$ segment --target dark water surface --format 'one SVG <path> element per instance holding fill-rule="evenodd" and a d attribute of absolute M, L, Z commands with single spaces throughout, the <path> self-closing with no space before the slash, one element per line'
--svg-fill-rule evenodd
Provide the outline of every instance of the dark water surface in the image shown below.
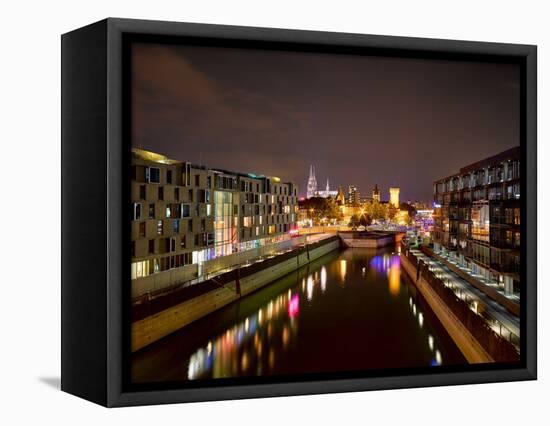
<path fill-rule="evenodd" d="M 462 355 L 400 267 L 400 256 L 390 248 L 385 250 L 361 249 L 348 249 L 331 253 L 257 292 L 198 321 L 134 354 L 132 358 L 132 381 L 139 383 L 266 375 L 353 371 L 386 368 L 419 367 L 467 363 Z"/>

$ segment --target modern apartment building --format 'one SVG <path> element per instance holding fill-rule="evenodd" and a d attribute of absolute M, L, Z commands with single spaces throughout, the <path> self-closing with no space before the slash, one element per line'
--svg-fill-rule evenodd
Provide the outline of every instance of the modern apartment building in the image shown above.
<path fill-rule="evenodd" d="M 435 251 L 447 253 L 464 267 L 470 268 L 473 273 L 482 275 L 487 279 L 503 284 L 507 295 L 519 290 L 520 276 L 520 148 L 516 147 L 462 168 L 459 173 L 434 182 L 434 198 L 435 202 L 433 239 Z"/>
<path fill-rule="evenodd" d="M 349 185 L 348 190 L 348 196 L 347 203 L 350 205 L 358 205 L 360 202 L 360 195 L 355 185 Z"/>
<path fill-rule="evenodd" d="M 211 169 L 170 159 L 162 155 L 139 149 L 133 149 L 131 168 L 131 194 L 132 212 L 131 223 L 132 281 L 158 274 L 163 276 L 163 283 L 199 276 L 205 263 L 218 258 L 289 239 L 293 230 L 297 228 L 297 187 L 291 183 L 282 183 L 279 178 Z M 184 270 L 189 265 L 195 265 L 186 274 L 166 272 Z"/>

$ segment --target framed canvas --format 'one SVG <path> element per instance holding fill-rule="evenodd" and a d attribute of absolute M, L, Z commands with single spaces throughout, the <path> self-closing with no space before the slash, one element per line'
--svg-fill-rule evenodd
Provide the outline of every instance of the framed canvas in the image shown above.
<path fill-rule="evenodd" d="M 106 406 L 120 406 L 536 379 L 536 46 L 118 19 L 110 18 L 62 35 L 62 390 Z"/>

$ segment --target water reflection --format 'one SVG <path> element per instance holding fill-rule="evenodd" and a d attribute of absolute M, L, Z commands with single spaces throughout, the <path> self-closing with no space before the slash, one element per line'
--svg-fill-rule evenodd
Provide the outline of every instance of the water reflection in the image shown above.
<path fill-rule="evenodd" d="M 248 316 L 242 321 L 212 339 L 203 347 L 198 349 L 190 356 L 187 372 L 187 379 L 192 380 L 207 377 L 227 377 L 250 374 L 253 369 L 258 374 L 262 374 L 265 364 L 270 370 L 275 364 L 275 353 L 272 348 L 265 354 L 264 347 L 269 347 L 275 340 L 280 341 L 282 348 L 287 348 L 295 336 L 298 328 L 297 318 L 299 314 L 299 294 L 289 291 L 279 295 L 262 306 L 255 314 Z M 308 282 L 313 282 L 313 276 L 309 275 Z"/>
<path fill-rule="evenodd" d="M 141 382 L 160 380 L 191 380 L 245 376 L 419 366 L 436 366 L 444 363 L 465 362 L 448 336 L 442 334 L 441 326 L 434 328 L 434 317 L 426 312 L 411 284 L 401 273 L 399 254 L 361 249 L 349 249 L 313 263 L 309 266 L 213 314 L 152 345 L 136 355 L 133 364 L 133 375 Z"/>
<path fill-rule="evenodd" d="M 339 263 L 340 270 L 341 286 L 343 287 L 345 284 L 346 275 L 347 267 L 347 262 L 345 259 L 341 259 Z"/>

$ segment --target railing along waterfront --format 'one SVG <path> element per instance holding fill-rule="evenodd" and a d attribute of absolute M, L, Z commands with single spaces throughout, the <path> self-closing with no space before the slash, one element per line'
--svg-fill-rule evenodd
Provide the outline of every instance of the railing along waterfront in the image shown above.
<path fill-rule="evenodd" d="M 490 356 L 496 361 L 504 362 L 519 361 L 519 355 L 513 343 L 517 343 L 512 339 L 516 338 L 519 346 L 519 337 L 511 332 L 508 340 L 497 334 L 487 323 L 487 319 L 472 310 L 468 301 L 461 299 L 450 286 L 446 285 L 443 280 L 435 276 L 426 263 L 416 257 L 405 243 L 401 243 L 401 255 L 405 256 L 412 264 L 416 271 L 416 280 L 422 278 L 462 323 Z"/>

